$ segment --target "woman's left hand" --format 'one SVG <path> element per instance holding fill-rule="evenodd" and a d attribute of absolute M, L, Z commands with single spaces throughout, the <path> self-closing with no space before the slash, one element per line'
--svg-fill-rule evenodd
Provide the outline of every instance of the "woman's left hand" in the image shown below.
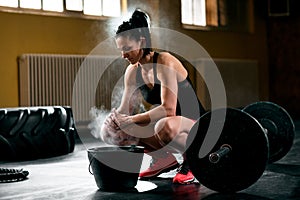
<path fill-rule="evenodd" d="M 117 126 L 121 129 L 127 129 L 130 127 L 127 127 L 134 124 L 132 119 L 131 116 L 124 114 L 119 113 L 116 109 L 114 109 L 112 110 L 112 114 L 111 118 Z"/>

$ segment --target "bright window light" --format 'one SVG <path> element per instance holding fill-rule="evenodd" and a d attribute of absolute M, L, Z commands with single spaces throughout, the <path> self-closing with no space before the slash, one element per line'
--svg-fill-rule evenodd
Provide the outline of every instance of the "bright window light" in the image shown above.
<path fill-rule="evenodd" d="M 182 19 L 181 19 L 183 24 L 187 24 L 196 25 L 206 26 L 206 0 L 181 0 L 181 15 Z"/>
<path fill-rule="evenodd" d="M 18 7 L 18 0 L 0 0 L 0 6 L 15 7 L 15 8 Z"/>
<path fill-rule="evenodd" d="M 41 0 L 20 0 L 20 7 L 23 8 L 39 9 L 41 9 Z"/>
<path fill-rule="evenodd" d="M 64 8 L 63 10 L 63 0 L 43 0 L 43 10 L 52 11 L 63 12 Z"/>
<path fill-rule="evenodd" d="M 83 9 L 83 1 L 81 0 L 66 0 L 66 9 L 69 10 L 78 11 L 82 11 Z"/>
<path fill-rule="evenodd" d="M 89 15 L 101 16 L 102 14 L 102 6 L 101 1 L 97 0 L 84 0 L 84 14 Z"/>
<path fill-rule="evenodd" d="M 185 24 L 193 24 L 193 11 L 192 13 L 193 7 L 193 0 L 181 0 L 181 11 L 182 23 Z"/>
<path fill-rule="evenodd" d="M 205 0 L 194 0 L 194 7 L 193 5 L 194 13 L 194 17 L 193 15 L 194 19 L 193 20 L 195 25 L 206 26 L 206 5 Z"/>
<path fill-rule="evenodd" d="M 113 17 L 117 17 L 121 15 L 121 2 L 126 0 L 0 0 L 0 6 L 20 8 L 38 9 L 48 11 L 62 12 L 67 11 L 73 11 L 85 14 L 85 15 L 104 16 Z M 187 0 L 192 2 L 194 0 Z"/>
<path fill-rule="evenodd" d="M 120 0 L 102 0 L 103 2 L 103 15 L 106 16 L 111 16 L 115 17 L 120 16 L 121 13 L 121 9 Z"/>

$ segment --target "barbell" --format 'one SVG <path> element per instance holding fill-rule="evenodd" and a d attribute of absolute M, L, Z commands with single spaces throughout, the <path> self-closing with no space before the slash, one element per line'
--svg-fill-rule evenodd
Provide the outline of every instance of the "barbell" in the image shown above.
<path fill-rule="evenodd" d="M 255 102 L 242 109 L 230 108 L 220 108 L 206 113 L 198 119 L 196 123 L 192 128 L 187 139 L 186 157 L 191 170 L 200 183 L 212 190 L 223 193 L 233 193 L 248 188 L 258 180 L 262 175 L 266 168 L 267 164 L 277 161 L 284 157 L 292 147 L 295 133 L 295 127 L 292 119 L 286 110 L 277 104 L 270 102 Z M 220 136 L 210 152 L 204 157 L 199 156 L 200 149 L 207 134 L 215 134 L 208 130 L 212 114 L 218 118 L 211 122 L 214 126 L 223 126 Z M 227 114 L 224 120 L 224 116 L 224 112 Z"/>

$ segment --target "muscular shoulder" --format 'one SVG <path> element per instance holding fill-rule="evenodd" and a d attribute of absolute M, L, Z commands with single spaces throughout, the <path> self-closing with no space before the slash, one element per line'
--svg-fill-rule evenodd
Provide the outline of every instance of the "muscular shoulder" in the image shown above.
<path fill-rule="evenodd" d="M 167 52 L 162 52 L 160 53 L 159 54 L 158 59 L 158 63 L 164 65 L 165 65 L 172 68 L 178 68 L 176 69 L 183 67 L 182 63 L 173 55 Z"/>
<path fill-rule="evenodd" d="M 136 77 L 135 79 L 136 76 L 137 66 L 138 68 L 137 64 L 135 65 L 130 65 L 126 68 L 125 75 L 125 80 L 126 82 L 130 82 L 135 81 Z"/>
<path fill-rule="evenodd" d="M 182 64 L 180 60 L 173 55 L 167 52 L 163 52 L 159 54 L 158 59 L 158 64 L 160 64 L 165 67 L 162 67 L 158 68 L 158 72 L 160 72 L 163 74 L 167 71 L 164 71 L 170 69 L 172 70 L 167 72 L 176 72 L 177 77 L 179 81 L 180 81 L 186 78 L 187 74 L 187 72 L 185 68 Z"/>

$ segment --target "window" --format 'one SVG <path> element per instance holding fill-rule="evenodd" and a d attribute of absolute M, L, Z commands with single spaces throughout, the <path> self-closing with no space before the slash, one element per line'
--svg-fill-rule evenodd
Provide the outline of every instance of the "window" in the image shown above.
<path fill-rule="evenodd" d="M 253 32 L 253 20 L 254 4 L 252 0 L 181 0 L 181 22 L 184 28 L 192 29 L 207 30 L 227 30 L 249 32 Z"/>
<path fill-rule="evenodd" d="M 37 9 L 41 9 L 42 5 L 41 7 L 41 1 L 39 0 L 20 0 L 20 7 L 23 8 L 28 8 Z"/>
<path fill-rule="evenodd" d="M 81 0 L 66 0 L 66 8 L 67 10 L 78 11 L 82 11 L 83 9 L 83 1 Z"/>
<path fill-rule="evenodd" d="M 22 9 L 22 11 L 26 12 L 26 10 L 35 11 L 50 11 L 60 13 L 65 13 L 80 14 L 94 16 L 103 16 L 116 17 L 121 15 L 121 14 L 122 4 L 125 5 L 124 0 L 0 0 L 0 7 L 7 7 L 19 9 Z"/>
<path fill-rule="evenodd" d="M 198 25 L 205 26 L 206 24 L 206 16 L 205 7 L 206 3 L 205 0 L 181 0 L 181 8 L 182 22 L 183 24 Z"/>
<path fill-rule="evenodd" d="M 63 12 L 64 9 L 62 0 L 43 0 L 42 2 L 42 6 L 43 10 L 48 11 L 52 11 Z"/>
<path fill-rule="evenodd" d="M 121 5 L 120 0 L 101 0 L 103 1 L 95 0 L 84 0 L 84 14 L 90 15 L 94 15 L 101 16 L 101 15 L 105 16 L 109 16 L 116 17 L 121 15 L 120 10 L 121 12 Z"/>
<path fill-rule="evenodd" d="M 0 4 L 1 6 L 12 7 L 16 7 L 14 8 L 18 7 L 18 1 L 16 0 L 0 0 Z"/>
<path fill-rule="evenodd" d="M 183 24 L 201 26 L 212 26 L 216 27 L 221 26 L 226 26 L 227 22 L 226 7 L 225 0 L 181 0 L 181 10 L 182 22 Z"/>

